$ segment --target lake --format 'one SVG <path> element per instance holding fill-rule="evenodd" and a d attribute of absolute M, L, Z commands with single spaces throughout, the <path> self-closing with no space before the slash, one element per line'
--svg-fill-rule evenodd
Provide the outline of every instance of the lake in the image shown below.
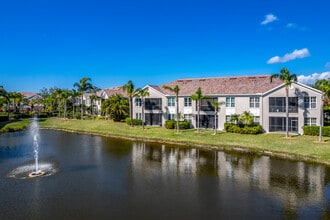
<path fill-rule="evenodd" d="M 254 155 L 184 147 L 170 144 L 150 143 L 82 134 L 78 134 L 49 130 L 39 130 L 39 158 L 40 166 L 51 166 L 53 172 L 43 177 L 27 178 L 20 173 L 22 168 L 30 167 L 34 164 L 33 149 L 33 139 L 28 131 L 4 134 L 0 134 L 0 219 L 279 219 L 290 218 L 309 219 L 330 218 L 330 170 L 326 166 Z"/>

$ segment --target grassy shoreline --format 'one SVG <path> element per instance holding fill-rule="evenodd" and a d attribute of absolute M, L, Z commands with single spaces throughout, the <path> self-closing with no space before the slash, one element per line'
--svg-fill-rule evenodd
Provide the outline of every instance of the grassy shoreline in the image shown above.
<path fill-rule="evenodd" d="M 30 119 L 21 119 L 19 120 L 12 120 L 5 122 L 0 122 L 0 134 L 3 133 L 19 131 L 26 129 L 27 129 L 30 123 Z"/>
<path fill-rule="evenodd" d="M 312 136 L 293 136 L 287 139 L 285 138 L 284 134 L 275 134 L 245 135 L 220 132 L 216 135 L 212 135 L 214 131 L 208 130 L 203 130 L 199 133 L 193 129 L 189 130 L 183 130 L 180 134 L 176 134 L 174 130 L 170 130 L 160 127 L 146 127 L 144 131 L 140 126 L 131 127 L 123 123 L 101 120 L 63 120 L 55 118 L 49 118 L 40 121 L 40 127 L 46 129 L 62 130 L 62 131 L 83 133 L 128 139 L 184 145 L 192 147 L 249 153 L 289 159 L 330 165 L 330 137 L 323 137 L 324 142 L 318 143 L 318 137 Z"/>

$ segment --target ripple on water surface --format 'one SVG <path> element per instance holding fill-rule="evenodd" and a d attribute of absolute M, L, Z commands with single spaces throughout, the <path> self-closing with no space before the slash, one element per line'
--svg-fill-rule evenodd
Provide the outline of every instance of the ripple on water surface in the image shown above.
<path fill-rule="evenodd" d="M 6 176 L 10 178 L 14 178 L 23 179 L 30 178 L 29 175 L 30 173 L 35 172 L 35 164 L 33 163 L 28 163 L 30 164 L 23 165 L 16 168 L 10 172 L 10 173 Z M 58 172 L 58 168 L 52 163 L 48 162 L 40 162 L 39 165 L 39 170 L 45 173 L 41 176 L 49 176 L 54 174 Z"/>

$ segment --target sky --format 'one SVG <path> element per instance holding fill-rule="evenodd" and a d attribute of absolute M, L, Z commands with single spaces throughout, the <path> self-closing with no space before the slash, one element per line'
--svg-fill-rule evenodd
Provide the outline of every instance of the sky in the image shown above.
<path fill-rule="evenodd" d="M 74 83 L 85 77 L 91 78 L 92 84 L 100 88 L 106 88 L 123 85 L 131 79 L 136 88 L 148 85 L 160 85 L 177 79 L 194 78 L 260 75 L 278 73 L 284 67 L 297 75 L 300 82 L 312 85 L 316 79 L 330 78 L 330 33 L 329 10 L 330 2 L 326 0 L 301 1 L 297 0 L 145 0 L 0 0 L 0 83 L 7 91 L 28 92 L 39 92 L 43 88 L 55 87 L 65 89 L 72 89 Z"/>

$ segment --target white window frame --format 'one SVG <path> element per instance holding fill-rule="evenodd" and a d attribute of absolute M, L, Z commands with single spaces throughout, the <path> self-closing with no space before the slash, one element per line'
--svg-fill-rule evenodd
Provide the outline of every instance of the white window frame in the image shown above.
<path fill-rule="evenodd" d="M 184 100 L 184 107 L 191 107 L 192 106 L 192 102 L 191 97 L 185 97 Z"/>
<path fill-rule="evenodd" d="M 318 120 L 314 117 L 308 117 L 304 118 L 304 125 L 307 126 L 316 126 L 316 120 Z"/>
<path fill-rule="evenodd" d="M 235 97 L 226 97 L 226 108 L 235 108 Z"/>
<path fill-rule="evenodd" d="M 167 106 L 170 107 L 175 107 L 175 97 L 168 97 L 167 100 Z"/>
<path fill-rule="evenodd" d="M 250 97 L 250 108 L 260 108 L 260 98 L 258 97 Z"/>

